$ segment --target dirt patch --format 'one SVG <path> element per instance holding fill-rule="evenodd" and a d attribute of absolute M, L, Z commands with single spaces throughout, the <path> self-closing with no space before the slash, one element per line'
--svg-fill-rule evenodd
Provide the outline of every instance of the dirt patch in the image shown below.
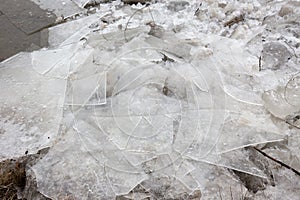
<path fill-rule="evenodd" d="M 33 165 L 47 153 L 48 149 L 43 149 L 36 154 L 30 155 L 26 155 L 22 157 L 15 159 L 8 159 L 0 162 L 0 199 L 3 200 L 27 199 L 34 200 L 32 199 L 46 200 L 50 199 L 40 194 L 37 190 L 37 185 L 34 174 L 30 172 L 29 168 Z"/>

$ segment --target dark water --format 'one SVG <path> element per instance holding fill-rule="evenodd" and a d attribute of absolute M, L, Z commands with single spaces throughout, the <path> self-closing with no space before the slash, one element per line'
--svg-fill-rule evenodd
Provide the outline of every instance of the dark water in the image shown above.
<path fill-rule="evenodd" d="M 42 47 L 47 46 L 48 36 L 46 28 L 50 26 L 55 22 L 56 16 L 48 11 L 42 10 L 35 4 L 29 0 L 0 0 L 0 61 L 12 56 L 21 51 L 31 51 Z"/>

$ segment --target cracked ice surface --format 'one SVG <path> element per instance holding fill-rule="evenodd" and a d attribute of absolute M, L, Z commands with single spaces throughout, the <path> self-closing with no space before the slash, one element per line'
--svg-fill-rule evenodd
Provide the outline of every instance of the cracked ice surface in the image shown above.
<path fill-rule="evenodd" d="M 259 71 L 258 60 L 248 48 L 251 39 L 262 31 L 254 29 L 254 33 L 247 33 L 244 40 L 236 40 L 240 35 L 239 30 L 232 34 L 232 39 L 209 33 L 186 34 L 182 37 L 185 32 L 177 34 L 165 27 L 152 27 L 135 23 L 125 31 L 110 26 L 102 31 L 90 27 L 104 28 L 103 24 L 94 24 L 100 16 L 94 15 L 49 29 L 52 48 L 21 54 L 1 64 L 0 71 L 1 93 L 6 95 L 0 97 L 1 108 L 0 151 L 0 159 L 19 156 L 28 150 L 33 153 L 42 148 L 50 146 L 49 153 L 33 167 L 37 180 L 39 190 L 45 195 L 54 199 L 60 199 L 72 196 L 79 199 L 112 199 L 119 195 L 128 193 L 139 185 L 156 194 L 153 185 L 160 180 L 178 190 L 172 194 L 202 190 L 210 187 L 216 191 L 220 189 L 214 181 L 220 181 L 239 187 L 238 183 L 222 175 L 218 176 L 216 168 L 231 169 L 266 178 L 267 174 L 251 161 L 250 156 L 245 155 L 244 148 L 253 145 L 282 141 L 286 135 L 273 120 L 274 116 L 297 126 L 299 121 L 295 120 L 299 114 L 299 74 L 293 72 L 272 71 L 268 68 L 278 68 L 278 61 L 265 66 L 265 71 Z M 266 60 L 274 54 L 285 59 L 289 56 L 279 54 L 264 45 Z M 114 10 L 114 17 L 124 23 L 128 20 L 120 17 L 129 10 Z M 156 23 L 163 24 L 164 17 L 154 9 L 153 14 L 160 16 Z M 298 149 L 294 139 L 291 146 L 294 156 Z M 142 16 L 144 21 L 151 19 L 149 13 Z M 214 14 L 218 18 L 223 18 L 218 10 Z M 180 20 L 173 23 L 180 25 Z M 218 186 L 225 188 L 223 183 Z"/>
<path fill-rule="evenodd" d="M 191 181 L 188 177 L 191 169 L 175 167 L 185 161 L 190 167 L 189 159 L 239 170 L 260 176 L 264 176 L 256 167 L 244 161 L 242 166 L 234 152 L 221 154 L 217 153 L 231 151 L 248 145 L 279 140 L 283 137 L 270 121 L 268 126 L 256 122 L 257 115 L 263 117 L 267 114 L 260 108 L 240 111 L 248 106 L 259 107 L 256 102 L 258 95 L 253 92 L 253 101 L 244 101 L 242 96 L 235 96 L 236 88 L 227 89 L 223 71 L 230 70 L 239 73 L 240 63 L 247 61 L 243 66 L 250 66 L 247 70 L 251 72 L 252 65 L 251 56 L 242 50 L 240 46 L 233 41 L 215 36 L 204 35 L 205 38 L 212 40 L 209 54 L 200 54 L 194 48 L 204 48 L 201 40 L 185 41 L 170 35 L 162 40 L 147 34 L 149 28 L 140 29 L 127 34 L 128 43 L 122 38 L 107 42 L 102 35 L 90 37 L 91 44 L 78 44 L 77 48 L 67 46 L 53 50 L 44 50 L 33 52 L 30 56 L 32 61 L 29 65 L 30 80 L 26 77 L 20 76 L 22 83 L 10 85 L 15 82 L 7 80 L 14 69 L 7 66 L 1 67 L 4 84 L 9 84 L 2 89 L 18 90 L 17 86 L 22 87 L 24 92 L 28 93 L 25 87 L 26 81 L 39 83 L 40 90 L 23 101 L 15 97 L 13 103 L 25 103 L 39 111 L 47 104 L 44 114 L 49 118 L 58 117 L 51 121 L 46 118 L 40 123 L 51 130 L 43 130 L 43 134 L 51 131 L 57 135 L 61 117 L 64 126 L 49 153 L 34 167 L 41 192 L 50 197 L 58 198 L 57 194 L 62 195 L 70 193 L 83 199 L 87 197 L 104 198 L 127 193 L 148 177 L 149 171 L 153 174 L 160 173 L 177 178 L 189 188 L 198 188 L 197 181 Z M 113 52 L 115 59 L 111 60 L 107 55 L 110 42 L 119 43 L 120 48 Z M 46 145 L 42 135 L 32 132 L 37 144 Z M 149 162 L 159 159 L 163 159 L 159 165 L 144 166 Z M 174 62 L 161 60 L 167 55 L 174 58 Z M 236 50 L 227 49 L 220 52 L 218 49 L 228 45 Z M 3 123 L 14 124 L 15 117 Z M 54 88 L 53 95 L 51 90 L 42 87 L 45 83 L 48 88 Z M 167 171 L 171 165 L 175 170 Z M 23 94 L 19 92 L 20 98 L 24 98 Z M 62 114 L 63 100 L 65 109 Z M 57 110 L 46 110 L 53 107 Z M 47 114 L 48 111 L 57 114 Z M 18 67 L 17 63 L 11 66 Z M 52 106 L 51 99 L 55 102 Z M 236 162 L 231 162 L 230 157 Z M 225 55 L 231 55 L 225 59 Z M 26 105 L 20 105 L 24 109 Z"/>
<path fill-rule="evenodd" d="M 239 91 L 251 94 L 251 90 L 241 90 L 239 80 L 233 88 L 226 88 L 227 81 L 223 71 L 232 71 L 239 74 L 242 66 L 250 73 L 255 63 L 250 54 L 243 51 L 241 46 L 233 41 L 215 36 L 202 35 L 210 41 L 209 55 L 195 49 L 204 49 L 202 39 L 196 39 L 191 41 L 178 39 L 171 34 L 162 40 L 148 34 L 149 28 L 131 30 L 127 35 L 127 41 L 122 38 L 116 38 L 112 41 L 106 39 L 118 32 L 107 35 L 92 35 L 80 49 L 82 65 L 72 65 L 69 71 L 65 103 L 64 121 L 66 125 L 48 154 L 33 167 L 41 192 L 55 198 L 70 193 L 80 198 L 108 198 L 115 195 L 126 194 L 138 184 L 149 178 L 149 173 L 153 176 L 160 173 L 177 179 L 190 189 L 198 188 L 197 176 L 191 176 L 194 167 L 190 160 L 234 169 L 264 177 L 263 173 L 248 160 L 240 161 L 239 149 L 249 145 L 281 140 L 283 136 L 268 118 L 266 113 L 261 107 L 258 92 L 252 92 L 252 97 L 246 101 Z M 111 42 L 117 43 L 120 47 L 112 52 L 114 60 L 107 56 Z M 161 61 L 164 57 L 169 56 L 170 61 Z M 232 49 L 218 50 L 230 45 Z M 185 162 L 188 168 L 179 167 Z M 262 120 L 256 121 L 260 116 Z"/>

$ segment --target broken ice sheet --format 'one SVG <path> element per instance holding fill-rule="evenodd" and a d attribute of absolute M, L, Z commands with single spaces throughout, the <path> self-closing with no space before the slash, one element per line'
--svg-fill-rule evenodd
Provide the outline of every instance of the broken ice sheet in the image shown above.
<path fill-rule="evenodd" d="M 161 91 L 152 91 L 148 88 L 141 87 L 136 89 L 136 91 L 129 91 L 121 93 L 113 98 L 107 106 L 111 106 L 112 110 L 106 113 L 101 109 L 95 109 L 93 118 L 96 122 L 100 129 L 104 131 L 108 136 L 119 148 L 124 150 L 124 156 L 131 152 L 136 152 L 142 154 L 153 154 L 162 153 L 166 151 L 170 151 L 170 148 L 172 140 L 170 140 L 173 134 L 173 121 L 180 113 L 180 109 L 179 102 L 174 99 L 162 95 Z M 135 165 L 144 160 L 132 161 Z M 147 93 L 148 97 L 145 96 Z"/>
<path fill-rule="evenodd" d="M 240 81 L 247 82 L 246 76 L 252 72 L 252 58 L 247 60 L 249 55 L 243 51 L 242 47 L 227 39 L 209 36 L 211 41 L 218 40 L 212 46 L 212 54 L 193 55 L 190 51 L 192 45 L 186 41 L 180 40 L 173 36 L 164 35 L 164 40 L 147 35 L 145 28 L 129 30 L 125 41 L 123 31 L 105 35 L 94 34 L 89 37 L 84 48 L 79 48 L 71 58 L 69 71 L 66 104 L 78 105 L 80 109 L 64 114 L 68 117 L 71 129 L 61 135 L 56 144 L 45 158 L 38 163 L 34 168 L 41 191 L 48 196 L 58 198 L 59 193 L 64 194 L 71 193 L 84 199 L 90 196 L 95 198 L 127 193 L 147 178 L 147 174 L 156 172 L 176 179 L 189 189 L 197 188 L 195 177 L 191 176 L 194 166 L 186 164 L 182 167 L 178 164 L 179 160 L 184 163 L 190 159 L 263 177 L 263 173 L 247 159 L 243 157 L 242 147 L 272 141 L 282 135 L 276 135 L 276 129 L 270 121 L 266 120 L 266 127 L 256 121 L 256 115 L 263 119 L 268 117 L 263 111 L 256 108 L 253 104 L 239 100 L 243 95 L 236 93 L 238 98 L 231 98 L 227 101 L 222 85 L 222 81 L 239 87 Z M 236 82 L 228 80 L 224 73 L 233 71 L 237 74 L 242 71 L 241 66 L 248 72 Z M 193 48 L 204 48 L 196 39 L 193 43 Z M 106 185 L 111 186 L 107 193 L 99 194 Z M 220 53 L 223 47 L 233 45 L 234 50 L 227 48 L 224 53 Z M 64 189 L 63 193 L 53 186 L 57 184 Z M 82 171 L 82 165 L 87 165 L 91 168 Z M 163 165 L 172 163 L 172 170 Z M 163 157 L 165 162 L 155 162 Z M 60 167 L 64 167 L 64 173 L 60 173 Z M 103 97 L 106 97 L 106 102 L 102 104 Z M 251 90 L 247 88 L 247 93 L 251 94 Z M 81 185 L 83 180 L 88 185 Z M 50 181 L 51 175 L 56 178 Z M 89 105 L 89 101 L 97 99 Z M 222 59 L 230 54 L 228 59 Z M 81 170 L 77 171 L 77 164 Z M 218 65 L 214 62 L 219 59 Z"/>
<path fill-rule="evenodd" d="M 230 74 L 224 73 L 224 89 L 226 93 L 239 101 L 250 104 L 258 105 L 262 105 L 262 100 L 259 91 L 255 91 L 255 87 L 253 82 L 257 82 L 260 80 L 254 80 L 257 79 L 254 75 L 244 74 Z M 231 73 L 233 72 L 228 72 Z"/>
<path fill-rule="evenodd" d="M 106 102 L 106 73 L 105 72 L 101 73 L 79 79 L 76 79 L 76 75 L 74 75 L 74 78 L 69 79 L 69 85 L 67 93 L 66 102 L 66 104 L 71 105 L 78 106 L 99 105 L 105 104 Z"/>
<path fill-rule="evenodd" d="M 267 177 L 265 173 L 260 169 L 250 160 L 248 155 L 247 154 L 244 149 L 239 149 L 220 154 L 214 150 L 208 155 L 199 159 L 195 157 L 191 154 L 191 156 L 187 155 L 195 161 L 201 162 L 214 165 L 217 166 L 235 170 L 255 176 L 265 178 Z"/>
<path fill-rule="evenodd" d="M 114 96 L 122 92 L 145 86 L 151 86 L 155 89 L 158 90 L 163 87 L 163 85 L 166 79 L 168 74 L 167 70 L 162 67 L 158 65 L 145 63 L 140 63 L 138 60 L 134 61 L 127 61 L 120 60 L 115 62 L 112 67 L 107 73 L 108 79 L 108 92 L 109 96 Z M 158 71 L 162 71 L 160 74 L 155 73 Z M 116 64 L 118 67 L 115 67 Z M 123 67 L 119 67 L 120 65 Z"/>
<path fill-rule="evenodd" d="M 262 101 L 260 96 L 259 89 L 254 88 L 260 80 L 254 74 L 256 67 L 257 63 L 257 59 L 249 53 L 245 51 L 237 51 L 244 47 L 242 45 L 233 40 L 225 39 L 220 39 L 220 43 L 223 45 L 213 46 L 218 44 L 213 43 L 211 48 L 213 49 L 214 55 L 212 56 L 213 60 L 212 64 L 217 66 L 216 67 L 220 70 L 220 74 L 222 81 L 225 93 L 229 95 L 242 102 L 252 104 L 258 105 L 262 105 Z M 222 46 L 227 44 L 228 47 Z"/>
<path fill-rule="evenodd" d="M 241 110 L 237 113 L 231 112 L 228 116 L 223 125 L 218 142 L 216 148 L 219 153 L 224 152 L 230 151 L 236 149 L 258 144 L 276 141 L 281 141 L 284 137 L 280 130 L 276 127 L 270 118 L 270 115 L 266 114 L 263 109 L 255 109 L 253 105 L 251 111 L 245 111 Z"/>
<path fill-rule="evenodd" d="M 1 118 L 0 119 L 2 134 L 0 134 L 0 159 L 6 158 L 10 158 L 24 155 L 25 151 L 31 153 L 35 153 L 41 148 L 49 146 L 51 142 L 58 133 L 59 128 L 62 117 L 62 106 L 64 102 L 64 95 L 66 87 L 66 81 L 54 78 L 44 76 L 36 72 L 31 62 L 31 53 L 21 53 L 16 56 L 8 60 L 1 63 L 0 68 L 0 88 L 1 94 L 6 94 L 0 96 L 0 101 L 1 107 L 0 114 Z"/>
<path fill-rule="evenodd" d="M 71 193 L 74 197 L 82 199 L 112 198 L 117 194 L 127 193 L 131 190 L 140 182 L 145 178 L 145 174 L 139 169 L 134 167 L 125 159 L 121 152 L 113 143 L 109 141 L 105 134 L 85 122 L 78 120 L 70 130 L 63 135 L 58 142 L 41 161 L 32 167 L 36 174 L 39 188 L 41 192 L 47 196 L 57 199 L 64 197 Z"/>
<path fill-rule="evenodd" d="M 113 193 L 111 187 L 107 182 L 103 164 L 101 166 L 97 161 L 91 154 L 92 153 L 83 150 L 82 143 L 79 139 L 75 130 L 71 129 L 66 133 L 64 138 L 61 138 L 55 147 L 51 148 L 47 155 L 33 167 L 38 184 L 39 190 L 42 194 L 55 199 L 62 199 L 72 194 L 75 198 L 86 199 L 90 196 L 96 199 L 99 198 L 113 198 Z M 96 156 L 100 153 L 93 152 L 94 156 Z"/>
<path fill-rule="evenodd" d="M 222 122 L 223 123 L 224 111 L 219 111 L 206 109 L 206 110 L 202 109 L 197 111 L 187 111 L 182 113 L 181 119 L 179 122 L 179 126 L 178 130 L 174 136 L 174 147 L 173 147 L 175 151 L 189 155 L 193 154 L 194 158 L 201 158 L 205 156 L 210 153 L 210 152 L 214 147 L 218 141 L 219 136 Z"/>
<path fill-rule="evenodd" d="M 279 86 L 274 90 L 267 91 L 263 94 L 263 98 L 265 105 L 269 112 L 271 112 L 273 115 L 282 119 L 287 119 L 288 116 L 294 116 L 298 114 L 299 114 L 300 110 L 300 78 L 299 74 L 297 74 L 289 80 L 286 84 L 286 86 Z"/>
<path fill-rule="evenodd" d="M 48 38 L 49 46 L 52 47 L 59 46 L 59 45 L 63 46 L 64 45 L 78 42 L 81 39 L 91 31 L 90 26 L 91 25 L 95 23 L 95 24 L 101 26 L 97 23 L 100 23 L 98 19 L 102 16 L 101 15 L 95 14 L 93 15 L 88 16 L 75 20 L 71 21 L 51 27 L 48 30 L 49 34 L 48 32 L 49 37 Z M 99 28 L 101 27 L 96 27 Z"/>
<path fill-rule="evenodd" d="M 88 45 L 95 48 L 104 49 L 115 49 L 123 45 L 128 41 L 132 40 L 132 38 L 136 37 L 144 33 L 148 32 L 150 28 L 147 26 L 139 26 L 141 27 L 126 30 L 126 36 L 124 36 L 124 31 L 120 31 L 103 34 L 95 33 L 90 35 L 88 42 Z"/>
<path fill-rule="evenodd" d="M 266 145 L 263 147 L 263 151 L 269 155 L 284 163 L 298 171 L 300 171 L 300 159 L 298 151 L 299 153 L 300 148 L 298 144 L 299 144 L 300 139 L 299 135 L 299 131 L 295 130 L 295 132 L 284 141 L 280 143 L 271 143 L 270 145 Z M 271 148 L 274 147 L 276 148 Z M 282 148 L 277 148 L 280 147 Z"/>
<path fill-rule="evenodd" d="M 202 199 L 220 199 L 220 192 L 224 199 L 231 199 L 232 197 L 235 199 L 240 199 L 243 194 L 243 192 L 248 190 L 238 181 L 233 178 L 230 173 L 226 168 L 221 168 L 212 164 L 202 163 L 204 162 L 191 161 L 191 164 L 196 168 L 190 173 L 198 183 L 202 194 Z"/>
<path fill-rule="evenodd" d="M 59 78 L 63 79 L 67 77 L 69 72 L 70 60 L 74 53 L 75 52 L 71 50 L 71 46 L 64 46 L 63 48 L 57 49 L 43 49 L 39 51 L 36 51 L 32 52 L 32 64 L 37 73 L 39 73 L 42 75 L 55 78 Z"/>

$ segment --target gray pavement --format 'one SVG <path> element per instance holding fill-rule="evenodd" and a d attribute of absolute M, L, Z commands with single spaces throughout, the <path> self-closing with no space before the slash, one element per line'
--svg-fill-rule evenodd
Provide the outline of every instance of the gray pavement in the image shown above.
<path fill-rule="evenodd" d="M 0 61 L 12 56 L 21 51 L 29 51 L 33 50 L 38 49 L 47 45 L 47 31 L 44 29 L 50 26 L 54 23 L 57 17 L 49 11 L 43 10 L 38 6 L 29 0 L 0 0 Z"/>

